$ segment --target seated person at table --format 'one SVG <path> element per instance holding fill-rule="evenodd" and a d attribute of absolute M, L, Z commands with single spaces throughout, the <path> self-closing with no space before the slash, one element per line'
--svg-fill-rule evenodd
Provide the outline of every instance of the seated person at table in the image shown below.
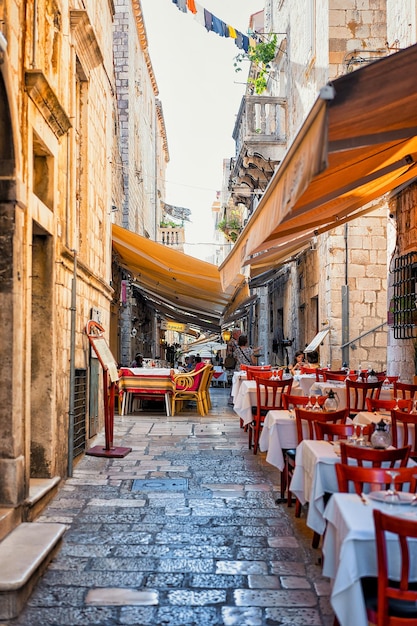
<path fill-rule="evenodd" d="M 192 369 L 190 373 L 198 372 L 200 370 L 205 367 L 205 363 L 204 363 L 199 355 L 198 354 L 195 358 L 195 366 L 193 370 Z M 201 374 L 194 377 L 193 385 L 192 386 L 188 388 L 188 390 L 193 391 L 197 389 L 199 385 L 201 377 Z M 178 385 L 176 389 L 180 389 L 184 387 L 182 387 Z"/>
<path fill-rule="evenodd" d="M 308 353 L 307 354 L 308 367 L 319 367 L 319 359 L 317 350 L 312 352 Z"/>
<path fill-rule="evenodd" d="M 142 354 L 138 353 L 137 352 L 134 359 L 131 363 L 130 366 L 132 368 L 141 368 L 143 365 L 143 358 Z"/>
<path fill-rule="evenodd" d="M 233 355 L 236 360 L 236 369 L 240 371 L 240 365 L 256 365 L 256 360 L 254 354 L 254 350 L 247 345 L 248 341 L 246 335 L 240 335 L 238 339 L 237 345 L 233 351 Z"/>
<path fill-rule="evenodd" d="M 300 373 L 301 367 L 305 365 L 304 358 L 304 353 L 301 351 L 297 351 L 295 354 L 295 359 L 293 364 L 291 367 L 291 371 L 292 375 L 299 373 Z"/>

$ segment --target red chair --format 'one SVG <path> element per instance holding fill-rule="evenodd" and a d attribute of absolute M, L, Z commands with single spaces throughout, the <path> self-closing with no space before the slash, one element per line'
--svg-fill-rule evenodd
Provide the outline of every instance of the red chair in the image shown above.
<path fill-rule="evenodd" d="M 364 492 L 364 485 L 371 485 L 373 490 L 381 490 L 388 489 L 392 483 L 392 479 L 385 468 L 375 467 L 363 467 L 341 463 L 335 465 L 339 492 L 349 493 L 351 482 L 355 491 L 359 496 Z M 396 491 L 403 491 L 405 486 L 407 486 L 407 491 L 414 493 L 417 485 L 416 472 L 415 468 L 411 467 L 401 467 L 396 470 L 398 473 L 395 479 L 394 483 Z"/>
<path fill-rule="evenodd" d="M 360 412 L 366 410 L 366 398 L 369 397 L 378 399 L 382 387 L 383 381 L 371 382 L 372 383 L 367 382 L 353 381 L 348 378 L 346 380 L 346 398 L 349 417 L 353 417 Z"/>
<path fill-rule="evenodd" d="M 417 540 L 417 521 L 407 519 L 403 517 L 395 517 L 376 509 L 373 512 L 375 528 L 377 554 L 378 576 L 362 579 L 362 585 L 368 621 L 376 626 L 401 626 L 417 624 L 417 583 L 409 581 L 414 573 L 410 570 L 411 557 L 409 550 L 410 546 L 409 539 Z M 387 533 L 395 534 L 398 548 L 391 552 L 388 548 L 388 540 Z M 391 558 L 398 562 L 400 558 L 399 579 L 392 577 Z"/>
<path fill-rule="evenodd" d="M 338 423 L 315 421 L 314 426 L 317 439 L 321 440 L 336 441 L 334 440 L 347 439 L 350 435 L 358 434 L 359 430 L 359 426 L 355 424 Z M 374 423 L 369 423 L 363 430 L 363 435 L 370 437 L 374 429 L 375 425 Z"/>
<path fill-rule="evenodd" d="M 330 381 L 338 381 L 342 382 L 346 380 L 346 376 L 347 376 L 346 372 L 339 372 L 323 371 L 323 375 L 322 373 L 324 383 L 325 382 Z"/>
<path fill-rule="evenodd" d="M 371 412 L 378 411 L 382 410 L 389 411 L 393 410 L 396 405 L 395 399 L 386 400 L 366 397 L 366 405 L 367 411 Z M 408 399 L 401 399 L 397 402 L 399 409 L 405 411 L 410 412 L 412 408 L 412 400 Z"/>
<path fill-rule="evenodd" d="M 394 398 L 400 399 L 398 398 L 409 399 L 414 400 L 415 395 L 417 392 L 417 384 L 406 383 L 402 383 L 396 380 L 393 384 L 393 390 Z"/>
<path fill-rule="evenodd" d="M 294 408 L 297 406 L 304 407 L 308 404 L 309 400 L 309 396 L 302 396 L 292 395 L 284 393 L 282 397 L 283 401 L 283 408 L 287 410 Z"/>
<path fill-rule="evenodd" d="M 398 432 L 401 427 L 403 439 L 402 445 L 405 446 L 410 443 L 411 447 L 411 456 L 415 461 L 417 458 L 417 414 L 403 411 L 401 410 L 391 410 L 391 425 L 392 443 L 395 448 L 398 444 Z"/>
<path fill-rule="evenodd" d="M 316 374 L 316 372 L 317 368 L 310 367 L 306 366 L 301 366 L 300 369 L 300 374 Z"/>
<path fill-rule="evenodd" d="M 374 467 L 381 467 L 382 463 L 386 463 L 388 468 L 401 467 L 406 467 L 410 454 L 410 446 L 405 446 L 401 448 L 380 449 L 376 449 L 359 446 L 355 446 L 340 442 L 340 453 L 341 463 L 345 464 L 349 464 L 349 459 L 356 461 L 356 465 L 363 467 L 365 462 Z"/>
<path fill-rule="evenodd" d="M 293 381 L 292 378 L 284 380 L 274 380 L 257 377 L 256 379 L 257 404 L 252 410 L 253 420 L 248 426 L 248 446 L 250 450 L 253 446 L 253 453 L 256 454 L 258 450 L 259 440 L 260 434 L 263 427 L 264 419 L 269 410 L 283 409 L 283 394 L 290 393 Z"/>
<path fill-rule="evenodd" d="M 269 379 L 267 378 L 271 378 L 273 374 L 272 370 L 256 371 L 254 371 L 248 368 L 247 373 L 247 380 L 255 380 L 255 378 L 259 377 Z"/>

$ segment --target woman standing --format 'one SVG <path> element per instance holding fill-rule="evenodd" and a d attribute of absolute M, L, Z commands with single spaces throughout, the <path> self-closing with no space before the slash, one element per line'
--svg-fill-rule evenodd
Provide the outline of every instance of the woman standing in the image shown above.
<path fill-rule="evenodd" d="M 247 345 L 247 335 L 240 335 L 236 347 L 234 348 L 233 355 L 236 360 L 236 365 L 235 369 L 238 370 L 240 369 L 240 365 L 256 365 L 256 360 L 254 354 L 254 350 Z"/>

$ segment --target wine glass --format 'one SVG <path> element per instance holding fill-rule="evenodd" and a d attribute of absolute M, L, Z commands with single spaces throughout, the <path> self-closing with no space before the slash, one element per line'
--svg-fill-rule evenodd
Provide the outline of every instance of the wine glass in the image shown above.
<path fill-rule="evenodd" d="M 363 433 L 365 426 L 365 424 L 358 424 L 360 431 L 359 437 L 357 437 L 356 444 L 359 446 L 365 446 L 365 438 Z"/>
<path fill-rule="evenodd" d="M 316 401 L 315 400 L 315 397 L 313 395 L 309 395 L 308 398 L 308 402 L 305 408 L 307 409 L 305 410 L 311 411 L 313 407 L 313 403 L 312 400 Z"/>
<path fill-rule="evenodd" d="M 315 411 L 321 411 L 322 409 L 319 403 L 319 402 L 318 398 L 315 398 L 315 403 L 312 410 Z"/>
<path fill-rule="evenodd" d="M 400 408 L 398 404 L 398 400 L 396 396 L 395 395 L 394 402 L 395 400 L 395 405 L 393 409 L 393 410 L 397 411 L 401 409 Z"/>
<path fill-rule="evenodd" d="M 391 483 L 389 488 L 386 492 L 384 496 L 384 502 L 391 505 L 398 503 L 400 499 L 400 493 L 396 490 L 395 485 L 395 479 L 399 474 L 399 472 L 394 470 L 386 470 L 386 473 L 391 477 Z"/>

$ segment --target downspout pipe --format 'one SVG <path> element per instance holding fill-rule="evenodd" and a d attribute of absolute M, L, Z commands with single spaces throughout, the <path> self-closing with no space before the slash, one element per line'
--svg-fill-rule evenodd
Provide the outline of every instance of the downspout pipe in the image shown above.
<path fill-rule="evenodd" d="M 74 262 L 72 283 L 71 290 L 71 305 L 70 309 L 71 313 L 70 320 L 70 371 L 69 394 L 69 405 L 68 442 L 68 477 L 73 477 L 74 432 L 75 404 L 75 348 L 76 326 L 76 294 L 77 272 L 77 254 L 75 250 L 73 250 L 74 256 Z"/>
<path fill-rule="evenodd" d="M 348 223 L 345 223 L 344 228 L 345 256 L 345 275 L 344 279 L 345 283 L 342 287 L 342 342 L 342 364 L 345 363 L 349 366 L 349 300 L 348 273 Z"/>

